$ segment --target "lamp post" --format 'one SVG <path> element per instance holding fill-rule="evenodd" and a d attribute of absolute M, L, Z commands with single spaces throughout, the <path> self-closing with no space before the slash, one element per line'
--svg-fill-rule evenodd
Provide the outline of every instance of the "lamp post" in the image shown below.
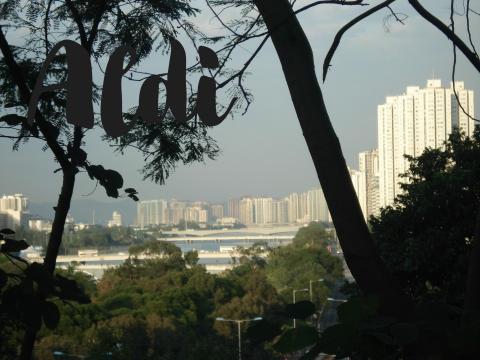
<path fill-rule="evenodd" d="M 310 302 L 314 303 L 313 302 L 313 297 L 312 284 L 316 282 L 324 282 L 324 280 L 322 277 L 321 279 L 315 280 L 310 280 L 309 282 L 309 286 Z"/>
<path fill-rule="evenodd" d="M 226 319 L 222 317 L 218 317 L 214 320 L 219 321 L 230 322 L 234 322 L 237 324 L 238 332 L 238 359 L 241 360 L 241 325 L 244 321 L 245 322 L 259 321 L 263 319 L 262 317 L 257 317 L 250 319 Z"/>
<path fill-rule="evenodd" d="M 307 292 L 310 290 L 307 288 L 303 289 L 299 289 L 293 290 L 293 304 L 297 303 L 296 302 L 296 292 Z M 294 318 L 293 321 L 293 327 L 296 328 L 296 318 Z"/>

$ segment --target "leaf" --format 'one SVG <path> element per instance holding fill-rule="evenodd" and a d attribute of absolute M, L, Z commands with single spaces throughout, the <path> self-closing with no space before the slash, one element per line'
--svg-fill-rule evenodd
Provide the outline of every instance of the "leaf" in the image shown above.
<path fill-rule="evenodd" d="M 339 321 L 344 323 L 348 323 L 357 324 L 369 317 L 375 314 L 376 310 L 378 306 L 378 301 L 374 297 L 370 296 L 358 296 L 351 298 L 346 302 L 338 306 L 337 311 Z"/>
<path fill-rule="evenodd" d="M 119 172 L 112 170 L 106 170 L 105 178 L 108 184 L 109 184 L 117 189 L 119 189 L 123 187 L 123 178 Z"/>
<path fill-rule="evenodd" d="M 117 188 L 109 186 L 110 185 L 104 185 L 104 187 L 108 196 L 113 198 L 117 198 L 119 197 L 119 193 Z"/>
<path fill-rule="evenodd" d="M 284 332 L 273 345 L 273 348 L 280 353 L 285 354 L 304 349 L 308 346 L 315 344 L 318 340 L 318 334 L 316 329 L 310 326 L 300 326 L 296 328 L 291 328 Z"/>
<path fill-rule="evenodd" d="M 280 325 L 276 323 L 270 322 L 264 319 L 256 322 L 252 325 L 248 327 L 247 332 L 247 337 L 254 343 L 260 343 L 266 341 L 272 340 L 282 332 Z"/>
<path fill-rule="evenodd" d="M 15 253 L 28 248 L 29 246 L 26 242 L 25 240 L 20 240 L 20 241 L 8 239 L 4 239 L 5 243 L 1 245 L 0 250 L 0 252 L 9 253 Z"/>
<path fill-rule="evenodd" d="M 91 179 L 96 179 L 100 181 L 104 181 L 105 175 L 105 170 L 103 166 L 99 165 L 91 165 L 86 167 L 87 172 Z"/>
<path fill-rule="evenodd" d="M 133 200 L 135 201 L 139 201 L 139 199 L 136 195 L 132 194 L 129 194 L 128 197 L 129 197 Z"/>
<path fill-rule="evenodd" d="M 136 194 L 138 193 L 135 189 L 131 188 L 127 188 L 123 191 L 125 191 L 125 193 L 132 194 Z"/>
<path fill-rule="evenodd" d="M 56 274 L 54 281 L 56 286 L 60 290 L 56 291 L 57 296 L 64 300 L 71 300 L 76 301 L 81 304 L 87 304 L 91 302 L 90 299 L 83 291 L 74 280 L 72 280 L 58 274 Z"/>
<path fill-rule="evenodd" d="M 60 313 L 58 308 L 57 305 L 52 302 L 46 301 L 43 304 L 42 309 L 42 313 L 43 321 L 48 328 L 54 330 L 58 325 L 60 317 Z"/>
<path fill-rule="evenodd" d="M 53 290 L 54 283 L 52 274 L 41 264 L 34 262 L 25 271 L 28 276 L 37 283 L 40 289 L 45 296 L 50 295 Z"/>
<path fill-rule="evenodd" d="M 337 324 L 327 328 L 321 335 L 320 339 L 318 343 L 321 349 L 321 351 L 327 354 L 335 354 L 338 358 L 349 356 L 352 351 L 355 347 L 359 336 L 352 324 Z"/>
<path fill-rule="evenodd" d="M 12 235 L 16 233 L 12 230 L 8 228 L 4 228 L 0 230 L 0 233 L 6 235 Z"/>
<path fill-rule="evenodd" d="M 26 118 L 22 116 L 20 116 L 16 114 L 9 114 L 1 117 L 0 118 L 0 122 L 3 121 L 7 123 L 7 124 L 11 126 L 15 126 L 20 124 L 25 121 L 26 121 Z"/>
<path fill-rule="evenodd" d="M 287 304 L 285 310 L 287 316 L 293 319 L 293 318 L 300 319 L 304 319 L 312 315 L 315 311 L 315 306 L 312 302 L 308 301 L 300 301 L 293 304 Z"/>

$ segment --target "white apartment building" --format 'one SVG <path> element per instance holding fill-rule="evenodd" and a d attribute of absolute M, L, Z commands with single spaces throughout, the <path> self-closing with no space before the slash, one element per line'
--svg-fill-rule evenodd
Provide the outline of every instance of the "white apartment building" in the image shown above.
<path fill-rule="evenodd" d="M 306 216 L 309 221 L 316 221 L 329 222 L 329 212 L 325 197 L 321 188 L 315 188 L 308 191 L 307 194 L 307 205 Z"/>
<path fill-rule="evenodd" d="M 356 193 L 364 218 L 367 218 L 367 200 L 366 183 L 366 179 L 362 172 L 354 169 L 349 168 L 350 175 L 354 189 Z"/>
<path fill-rule="evenodd" d="M 449 88 L 443 88 L 440 79 L 427 80 L 427 88 L 422 88 L 415 86 L 407 87 L 406 92 L 398 96 L 387 96 L 385 104 L 378 105 L 378 142 L 379 172 L 379 202 L 382 207 L 393 203 L 394 198 L 401 193 L 400 182 L 407 181 L 399 175 L 407 171 L 409 164 L 403 155 L 419 156 L 426 147 L 438 148 L 443 146 L 453 128 L 457 127 L 469 136 L 473 135 L 474 123 L 460 108 L 455 98 L 452 83 Z M 463 82 L 455 82 L 455 88 L 462 107 L 474 118 L 474 94 L 472 90 L 465 89 Z"/>
<path fill-rule="evenodd" d="M 365 184 L 365 192 L 359 198 L 365 197 L 365 210 L 364 215 L 367 220 L 372 215 L 378 215 L 380 207 L 379 190 L 379 166 L 378 149 L 364 151 L 359 153 L 359 171 Z"/>
<path fill-rule="evenodd" d="M 141 201 L 137 203 L 137 224 L 140 228 L 144 228 L 150 226 L 154 226 L 169 223 L 168 215 L 169 217 L 168 208 L 168 204 L 166 200 L 160 200 L 155 200 Z"/>
<path fill-rule="evenodd" d="M 283 198 L 285 199 L 275 200 L 273 202 L 273 223 L 276 224 L 286 224 L 289 222 L 288 220 L 289 202 L 288 198 Z"/>
<path fill-rule="evenodd" d="M 0 206 L 1 222 L 3 227 L 7 227 L 13 229 L 18 226 L 25 226 L 29 224 L 27 224 L 29 211 L 28 210 L 28 199 L 21 194 L 17 194 L 13 195 L 3 195 L 0 199 Z"/>
<path fill-rule="evenodd" d="M 213 219 L 219 219 L 224 217 L 224 206 L 221 204 L 217 204 L 215 205 L 211 205 L 210 208 L 210 212 Z"/>
<path fill-rule="evenodd" d="M 297 193 L 291 193 L 288 197 L 288 223 L 292 224 L 296 223 L 300 216 L 299 215 L 299 197 Z"/>
<path fill-rule="evenodd" d="M 273 199 L 269 197 L 262 197 L 253 199 L 254 211 L 254 223 L 258 225 L 265 225 L 273 223 Z"/>
<path fill-rule="evenodd" d="M 118 211 L 114 211 L 112 215 L 112 219 L 108 221 L 108 222 L 107 226 L 111 228 L 112 227 L 121 227 L 122 225 L 122 216 Z"/>
<path fill-rule="evenodd" d="M 254 203 L 252 198 L 243 198 L 240 200 L 239 209 L 239 219 L 242 224 L 246 225 L 250 225 L 254 224 L 255 219 L 254 212 Z"/>

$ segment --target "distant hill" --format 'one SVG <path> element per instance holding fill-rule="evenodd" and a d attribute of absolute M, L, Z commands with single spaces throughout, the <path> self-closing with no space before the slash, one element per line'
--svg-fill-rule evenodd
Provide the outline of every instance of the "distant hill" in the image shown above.
<path fill-rule="evenodd" d="M 87 223 L 91 224 L 93 220 L 93 211 L 95 211 L 95 223 L 106 225 L 108 221 L 112 218 L 113 211 L 117 211 L 121 214 L 124 225 L 130 225 L 134 223 L 136 215 L 136 203 L 129 199 L 120 200 L 112 202 L 104 202 L 93 200 L 81 199 L 72 201 L 70 212 L 76 222 Z M 30 202 L 29 205 L 30 213 L 47 219 L 53 219 L 54 215 L 54 203 L 46 202 Z"/>

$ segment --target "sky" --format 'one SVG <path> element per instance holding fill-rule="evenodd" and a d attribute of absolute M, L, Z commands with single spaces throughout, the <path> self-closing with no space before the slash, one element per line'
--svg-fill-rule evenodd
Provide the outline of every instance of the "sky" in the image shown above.
<path fill-rule="evenodd" d="M 244 195 L 261 195 L 279 197 L 318 186 L 318 180 L 295 113 L 275 50 L 270 41 L 253 62 L 245 83 L 256 97 L 246 115 L 234 114 L 210 132 L 222 150 L 218 159 L 188 166 L 180 165 L 162 186 L 143 180 L 140 171 L 144 162 L 139 153 L 133 150 L 123 155 L 116 154 L 101 140 L 102 130 L 91 131 L 86 139 L 89 158 L 92 163 L 105 164 L 124 175 L 125 186 L 136 188 L 141 199 L 162 199 L 197 200 L 219 202 Z M 334 57 L 326 82 L 321 84 L 329 114 L 349 167 L 358 168 L 358 152 L 377 147 L 377 106 L 385 101 L 386 96 L 399 95 L 410 85 L 425 86 L 428 79 L 439 78 L 446 86 L 451 82 L 452 46 L 442 34 L 421 18 L 404 1 L 393 7 L 408 16 L 404 25 L 392 22 L 387 29 L 383 21 L 389 13 L 384 10 L 359 23 L 345 35 Z M 22 193 L 35 202 L 56 201 L 61 183 L 60 174 L 52 174 L 57 167 L 50 153 L 41 151 L 41 143 L 31 142 L 17 152 L 11 153 L 11 143 L 3 139 L 0 143 L 0 169 L 0 194 Z M 324 57 L 337 31 L 352 18 L 367 8 L 362 7 L 321 5 L 300 14 L 299 19 L 309 39 L 314 54 L 319 82 Z M 474 90 L 476 113 L 479 114 L 480 75 L 459 53 L 456 79 L 464 81 L 467 88 Z M 100 187 L 90 194 L 96 185 L 85 174 L 79 174 L 74 199 L 92 199 L 102 201 L 111 201 Z M 141 67 L 146 71 L 165 72 L 168 65 L 168 55 L 157 54 L 145 61 Z M 421 2 L 444 21 L 448 20 L 449 0 L 430 0 Z M 205 32 L 219 33 L 219 26 L 211 14 L 203 13 L 195 21 Z M 123 93 L 124 109 L 135 105 L 138 99 L 138 86 L 124 84 Z M 244 47 L 233 60 L 233 65 L 243 63 L 253 51 L 253 45 Z M 480 16 L 472 17 L 472 34 L 480 33 Z M 192 49 L 187 49 L 187 62 L 193 62 L 196 56 Z M 298 0 L 297 7 L 312 2 Z M 459 30 L 463 24 L 459 16 L 457 26 Z M 198 2 L 198 7 L 205 10 L 202 2 Z M 380 1 L 369 1 L 373 6 Z"/>

